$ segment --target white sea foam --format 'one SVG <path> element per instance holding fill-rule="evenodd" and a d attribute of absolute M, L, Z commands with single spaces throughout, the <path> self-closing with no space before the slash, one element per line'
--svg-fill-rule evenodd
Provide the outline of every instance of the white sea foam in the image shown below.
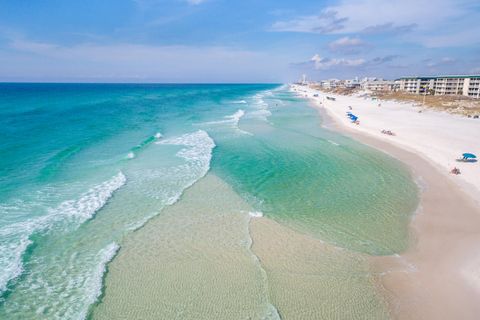
<path fill-rule="evenodd" d="M 22 257 L 27 248 L 32 242 L 26 237 L 21 237 L 18 242 L 13 243 L 11 242 L 2 242 L 0 245 L 0 267 L 2 271 L 0 273 L 0 294 L 6 290 L 8 282 L 13 279 L 17 277 L 23 272 Z"/>
<path fill-rule="evenodd" d="M 190 134 L 186 134 L 179 137 L 162 141 L 158 144 L 181 145 L 187 147 L 180 150 L 176 155 L 186 160 L 189 165 L 192 172 L 196 177 L 192 182 L 187 185 L 187 187 L 206 174 L 210 168 L 210 163 L 212 155 L 212 151 L 215 147 L 215 143 L 208 133 L 202 130 L 197 130 L 199 131 Z M 170 198 L 170 204 L 172 204 L 178 199 L 174 198 Z"/>
<path fill-rule="evenodd" d="M 247 101 L 243 100 L 238 100 L 240 101 L 233 101 L 234 104 L 247 104 Z"/>
<path fill-rule="evenodd" d="M 23 271 L 22 258 L 28 246 L 32 242 L 28 239 L 33 233 L 38 232 L 52 230 L 58 223 L 65 223 L 69 226 L 77 226 L 90 218 L 100 209 L 104 206 L 113 193 L 126 183 L 126 177 L 121 173 L 87 191 L 76 200 L 71 200 L 65 201 L 55 208 L 48 209 L 46 214 L 37 218 L 11 224 L 5 226 L 0 229 L 0 271 L 0 293 L 6 289 L 8 282 L 19 276 Z"/>
<path fill-rule="evenodd" d="M 201 124 L 206 125 L 224 125 L 228 125 L 235 130 L 240 133 L 245 134 L 252 135 L 252 134 L 248 132 L 243 130 L 239 128 L 239 123 L 241 119 L 245 114 L 245 111 L 242 109 L 238 109 L 234 114 L 225 116 L 224 120 L 205 122 Z"/>
<path fill-rule="evenodd" d="M 212 156 L 212 152 L 216 145 L 212 138 L 204 130 L 199 130 L 193 133 L 185 134 L 181 136 L 156 142 L 159 145 L 174 145 L 185 146 L 181 150 L 176 153 L 176 156 L 182 158 L 186 161 L 186 164 L 177 166 L 169 169 L 169 174 L 172 174 L 176 182 L 181 184 L 182 190 L 191 186 L 199 179 L 206 175 L 210 168 L 210 163 Z M 176 193 L 166 197 L 166 204 L 170 205 L 176 202 L 180 196 L 181 193 L 175 192 Z M 160 175 L 165 175 L 165 172 L 161 172 Z"/>
<path fill-rule="evenodd" d="M 226 116 L 227 119 L 232 122 L 232 126 L 239 132 L 245 134 L 252 135 L 251 133 L 244 130 L 240 129 L 239 124 L 241 118 L 245 115 L 245 111 L 241 109 L 229 116 Z"/>
<path fill-rule="evenodd" d="M 269 122 L 268 117 L 272 115 L 271 111 L 269 109 L 269 104 L 263 99 L 267 96 L 274 94 L 270 91 L 264 91 L 253 96 L 253 104 L 252 106 L 257 110 L 253 111 L 251 111 L 247 114 L 251 117 L 257 118 L 263 121 Z"/>
<path fill-rule="evenodd" d="M 245 115 L 245 111 L 241 109 L 238 109 L 234 114 L 224 117 L 228 119 L 229 119 L 235 123 L 237 126 L 241 118 Z"/>
<path fill-rule="evenodd" d="M 92 188 L 81 196 L 78 200 L 69 200 L 62 203 L 58 208 L 50 210 L 51 215 L 59 215 L 77 218 L 81 222 L 90 219 L 99 209 L 103 207 L 114 192 L 123 186 L 126 182 L 126 176 L 121 172 L 111 179 L 100 184 Z"/>
<path fill-rule="evenodd" d="M 93 252 L 83 259 L 80 266 L 77 253 L 73 253 L 61 273 L 57 275 L 57 281 L 62 283 L 52 286 L 42 273 L 36 274 L 35 280 L 29 279 L 30 281 L 28 289 L 38 290 L 40 287 L 45 291 L 44 295 L 40 296 L 35 300 L 36 314 L 43 318 L 56 319 L 70 319 L 83 320 L 87 318 L 90 306 L 95 303 L 102 293 L 103 283 L 103 279 L 106 272 L 108 263 L 114 258 L 120 248 L 117 244 L 113 242 L 98 251 L 97 253 Z"/>
<path fill-rule="evenodd" d="M 78 316 L 79 319 L 85 319 L 87 315 L 89 306 L 96 302 L 102 291 L 103 278 L 105 273 L 107 269 L 107 265 L 115 256 L 120 248 L 116 243 L 111 243 L 100 251 L 97 256 L 98 262 L 96 269 L 85 279 L 85 294 L 84 296 L 86 300 L 84 304 L 83 309 Z"/>
<path fill-rule="evenodd" d="M 259 211 L 253 211 L 249 212 L 250 217 L 255 218 L 259 218 L 263 217 L 263 212 Z"/>
<path fill-rule="evenodd" d="M 224 119 L 225 120 L 211 121 L 202 123 L 207 125 L 212 124 L 232 124 L 233 127 L 238 127 L 239 122 L 241 118 L 245 115 L 245 111 L 242 109 L 238 109 L 234 114 L 225 116 Z"/>
<path fill-rule="evenodd" d="M 152 213 L 154 214 L 151 214 L 138 221 L 131 223 L 126 226 L 126 230 L 133 232 L 134 232 L 141 228 L 150 220 L 158 214 L 156 213 Z"/>
<path fill-rule="evenodd" d="M 265 97 L 265 93 L 261 94 L 257 94 L 253 97 L 254 103 L 254 107 L 262 109 L 267 109 L 268 107 L 268 102 L 267 104 L 263 98 Z"/>
<path fill-rule="evenodd" d="M 336 146 L 340 146 L 341 145 L 331 140 L 326 140 L 331 144 Z"/>

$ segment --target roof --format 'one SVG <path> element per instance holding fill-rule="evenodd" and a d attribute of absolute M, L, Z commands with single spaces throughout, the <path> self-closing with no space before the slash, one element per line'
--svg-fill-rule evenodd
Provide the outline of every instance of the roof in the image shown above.
<path fill-rule="evenodd" d="M 449 79 L 456 78 L 463 78 L 461 79 L 470 78 L 480 78 L 480 75 L 441 75 L 437 76 L 420 76 L 406 77 L 402 77 L 396 80 L 411 79 L 420 79 L 425 80 L 438 79 L 451 78 Z"/>

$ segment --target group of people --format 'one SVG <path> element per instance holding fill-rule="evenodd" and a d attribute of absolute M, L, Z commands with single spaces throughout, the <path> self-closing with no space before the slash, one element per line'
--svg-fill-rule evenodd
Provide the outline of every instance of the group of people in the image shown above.
<path fill-rule="evenodd" d="M 392 136 L 395 136 L 395 133 L 391 132 L 393 131 L 387 130 L 382 130 L 381 133 L 384 134 Z"/>

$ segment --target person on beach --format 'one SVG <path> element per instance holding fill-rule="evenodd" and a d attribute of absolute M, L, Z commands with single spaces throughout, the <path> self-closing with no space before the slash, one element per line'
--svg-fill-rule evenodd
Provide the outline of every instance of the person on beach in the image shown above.
<path fill-rule="evenodd" d="M 451 174 L 459 175 L 461 173 L 459 169 L 456 167 L 455 167 L 451 170 Z"/>

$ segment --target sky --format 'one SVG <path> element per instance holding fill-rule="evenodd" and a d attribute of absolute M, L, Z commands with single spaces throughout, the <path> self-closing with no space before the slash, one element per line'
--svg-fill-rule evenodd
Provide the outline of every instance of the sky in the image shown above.
<path fill-rule="evenodd" d="M 403 76 L 450 74 L 480 74 L 480 0 L 404 0 L 400 1 L 366 0 L 157 0 L 0 0 L 0 81 L 63 82 L 146 82 L 231 83 L 248 82 L 283 83 L 297 80 L 305 73 L 310 80 L 335 78 L 374 77 L 393 79 Z"/>

